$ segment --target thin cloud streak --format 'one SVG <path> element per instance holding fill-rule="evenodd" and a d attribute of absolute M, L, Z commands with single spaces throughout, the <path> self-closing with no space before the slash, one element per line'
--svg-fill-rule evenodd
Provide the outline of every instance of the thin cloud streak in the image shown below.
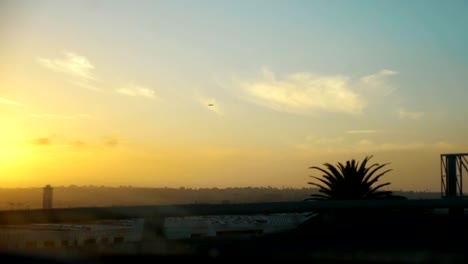
<path fill-rule="evenodd" d="M 374 74 L 369 75 L 365 76 L 360 79 L 361 82 L 371 86 L 378 86 L 384 84 L 385 81 L 388 77 L 399 74 L 398 73 L 398 72 L 392 70 L 384 69 Z"/>
<path fill-rule="evenodd" d="M 400 119 L 404 119 L 419 120 L 423 117 L 424 113 L 425 112 L 417 112 L 407 111 L 403 109 L 401 109 L 398 111 L 399 117 Z"/>
<path fill-rule="evenodd" d="M 376 133 L 379 131 L 375 130 L 350 130 L 345 132 L 348 134 L 371 134 Z"/>
<path fill-rule="evenodd" d="M 70 144 L 72 146 L 78 148 L 86 147 L 87 144 L 83 141 L 79 140 L 73 140 L 75 141 L 71 141 Z"/>
<path fill-rule="evenodd" d="M 396 142 L 376 142 L 366 139 L 363 139 L 346 143 L 342 142 L 327 142 L 327 145 L 317 141 L 308 143 L 301 143 L 294 146 L 295 149 L 308 152 L 322 152 L 324 151 L 330 153 L 364 153 L 377 152 L 400 151 L 423 150 L 436 150 L 440 151 L 453 149 L 457 146 L 446 141 L 430 142 L 426 142 L 420 141 L 404 143 Z"/>
<path fill-rule="evenodd" d="M 99 88 L 92 84 L 88 82 L 84 81 L 70 81 L 68 82 L 76 86 L 87 89 L 93 91 L 98 92 L 102 92 L 103 90 L 104 89 Z"/>
<path fill-rule="evenodd" d="M 129 84 L 121 88 L 117 89 L 116 88 L 116 92 L 120 94 L 135 97 L 144 97 L 152 99 L 157 97 L 154 90 L 151 89 L 140 85 L 133 84 Z"/>
<path fill-rule="evenodd" d="M 342 137 L 331 137 L 333 138 L 328 137 L 318 138 L 308 137 L 307 140 L 309 141 L 311 141 L 315 144 L 325 144 L 323 145 L 335 144 L 344 142 L 345 139 Z"/>
<path fill-rule="evenodd" d="M 69 115 L 65 115 L 47 114 L 31 114 L 30 116 L 31 118 L 44 119 L 59 119 L 64 120 L 83 119 L 90 119 L 94 118 L 94 117 L 88 114 Z"/>
<path fill-rule="evenodd" d="M 25 105 L 16 101 L 11 100 L 4 98 L 0 97 L 0 104 L 4 104 L 18 106 L 22 106 Z"/>
<path fill-rule="evenodd" d="M 359 82 L 361 87 L 363 87 L 366 91 L 386 96 L 392 94 L 396 89 L 388 83 L 388 79 L 393 76 L 399 74 L 395 70 L 384 69 L 374 74 L 365 76 L 360 78 Z"/>
<path fill-rule="evenodd" d="M 105 145 L 111 147 L 115 147 L 119 145 L 120 143 L 120 141 L 118 137 L 114 136 L 104 136 L 102 140 Z"/>

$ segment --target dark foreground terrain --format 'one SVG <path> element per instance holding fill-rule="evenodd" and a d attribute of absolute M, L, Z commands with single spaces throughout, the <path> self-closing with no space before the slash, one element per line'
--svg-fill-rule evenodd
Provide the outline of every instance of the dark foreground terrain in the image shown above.
<path fill-rule="evenodd" d="M 294 230 L 247 239 L 243 238 L 221 239 L 205 238 L 183 241 L 166 241 L 155 236 L 147 236 L 143 243 L 110 251 L 69 255 L 63 252 L 53 255 L 3 255 L 1 259 L 19 262 L 25 260 L 30 263 L 148 263 L 182 260 L 195 261 L 224 261 L 249 262 L 253 259 L 291 261 L 307 260 L 313 263 L 468 263 L 468 217 L 459 212 L 455 215 L 437 214 L 427 211 L 386 212 L 372 211 L 361 212 L 354 210 L 346 212 L 342 211 L 324 214 L 310 220 Z"/>
<path fill-rule="evenodd" d="M 468 216 L 459 215 L 435 214 L 425 211 L 413 211 L 390 213 L 374 212 L 359 212 L 355 211 L 334 213 L 312 219 L 295 230 L 244 240 L 202 240 L 190 243 L 196 248 L 195 255 L 215 257 L 219 259 L 252 258 L 295 259 L 309 259 L 319 263 L 329 263 L 333 262 L 344 263 L 468 263 Z"/>

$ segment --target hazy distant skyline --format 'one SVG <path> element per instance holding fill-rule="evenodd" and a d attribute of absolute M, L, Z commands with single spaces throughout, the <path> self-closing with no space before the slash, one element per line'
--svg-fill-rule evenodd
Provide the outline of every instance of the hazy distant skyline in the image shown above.
<path fill-rule="evenodd" d="M 13 187 L 78 184 L 189 187 L 265 186 L 308 187 L 308 167 L 375 154 L 374 162 L 390 162 L 393 171 L 386 176 L 393 189 L 438 191 L 440 184 L 440 153 L 468 152 L 467 125 L 468 37 L 466 33 L 468 2 L 464 1 L 245 1 L 203 1 L 4 1 L 0 3 L 0 154 L 0 187 Z"/>

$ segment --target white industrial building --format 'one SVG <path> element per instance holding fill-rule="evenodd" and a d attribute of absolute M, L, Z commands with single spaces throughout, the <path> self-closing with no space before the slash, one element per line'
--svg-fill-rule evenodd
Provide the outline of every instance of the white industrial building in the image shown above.
<path fill-rule="evenodd" d="M 34 224 L 26 225 L 4 226 L 0 226 L 0 249 L 23 249 L 46 248 L 77 248 L 89 246 L 103 246 L 128 242 L 138 242 L 142 240 L 144 221 L 143 219 L 131 219 L 129 220 L 120 220 L 102 221 L 91 224 Z"/>
<path fill-rule="evenodd" d="M 169 217 L 165 219 L 163 230 L 167 239 L 185 239 L 203 237 L 246 237 L 259 236 L 263 234 L 272 233 L 293 229 L 311 217 L 307 214 L 298 214 L 281 214 L 259 215 L 234 215 L 210 216 Z"/>
<path fill-rule="evenodd" d="M 20 225 L 0 226 L 0 250 L 7 249 L 73 248 L 92 247 L 103 247 L 130 242 L 142 242 L 144 227 L 144 219 L 131 219 L 127 220 L 115 220 L 101 221 L 90 224 L 40 224 Z M 220 238 L 225 237 L 251 237 L 293 229 L 311 217 L 306 214 L 298 214 L 241 215 L 203 216 L 173 217 L 166 217 L 163 226 L 163 231 L 167 239 L 184 239 L 210 237 Z"/>

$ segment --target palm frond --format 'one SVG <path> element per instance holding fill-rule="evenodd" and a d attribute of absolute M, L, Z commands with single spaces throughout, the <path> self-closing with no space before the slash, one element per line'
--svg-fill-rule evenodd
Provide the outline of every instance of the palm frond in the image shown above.
<path fill-rule="evenodd" d="M 379 189 L 385 186 L 387 186 L 391 184 L 389 183 L 385 183 L 378 185 L 370 189 L 369 192 L 375 192 Z"/>
<path fill-rule="evenodd" d="M 323 189 L 325 188 L 321 185 L 317 183 L 312 182 L 308 182 L 309 185 L 312 185 L 318 187 L 319 189 Z"/>
<path fill-rule="evenodd" d="M 367 182 L 366 183 L 367 186 L 371 186 L 378 181 L 380 177 L 381 177 L 387 173 L 393 170 L 391 169 L 389 169 L 381 173 L 374 177 L 371 181 Z"/>
<path fill-rule="evenodd" d="M 306 198 L 305 201 L 316 200 L 328 200 L 329 198 L 328 196 L 320 194 L 313 194 L 309 196 L 312 198 Z"/>
<path fill-rule="evenodd" d="M 326 175 L 331 176 L 329 177 L 334 177 L 334 175 L 330 172 L 324 169 L 317 166 L 312 166 L 308 168 L 310 169 L 314 169 L 318 170 L 322 172 Z"/>
<path fill-rule="evenodd" d="M 383 164 L 376 166 L 365 176 L 363 181 L 366 183 L 370 180 L 374 173 L 378 171 L 390 163 L 386 163 L 384 164 Z"/>
<path fill-rule="evenodd" d="M 333 186 L 334 186 L 332 182 L 324 180 L 324 179 L 319 178 L 315 176 L 309 176 L 312 178 L 316 179 L 324 184 L 329 188 L 333 188 Z"/>
<path fill-rule="evenodd" d="M 341 180 L 345 180 L 345 176 L 334 166 L 328 163 L 326 163 L 324 164 L 331 173 L 333 175 L 338 179 Z"/>
<path fill-rule="evenodd" d="M 381 164 L 375 163 L 369 165 L 369 160 L 374 156 L 372 155 L 366 157 L 360 162 L 354 159 L 349 160 L 344 163 L 338 162 L 334 165 L 327 163 L 323 163 L 323 168 L 316 166 L 308 167 L 314 169 L 323 173 L 322 177 L 310 176 L 318 182 L 308 182 L 309 184 L 319 188 L 318 194 L 313 194 L 305 200 L 341 200 L 345 199 L 349 200 L 372 199 L 405 199 L 405 197 L 393 195 L 391 191 L 380 190 L 384 187 L 390 185 L 390 183 L 383 183 L 376 185 L 380 178 L 393 169 L 381 170 L 390 163 Z"/>

